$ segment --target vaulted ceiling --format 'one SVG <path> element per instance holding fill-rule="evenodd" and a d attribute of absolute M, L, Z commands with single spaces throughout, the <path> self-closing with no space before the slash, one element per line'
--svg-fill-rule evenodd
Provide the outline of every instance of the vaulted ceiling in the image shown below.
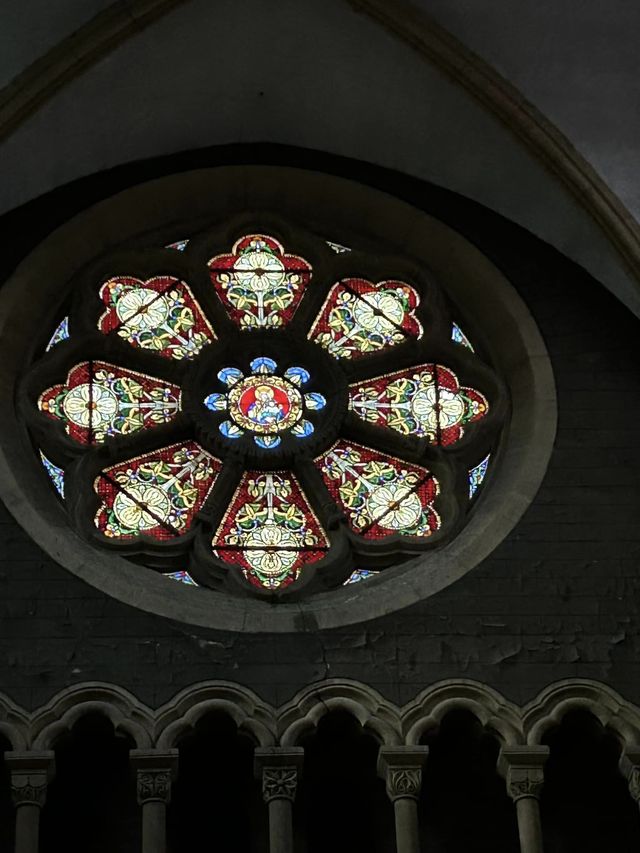
<path fill-rule="evenodd" d="M 137 159 L 230 142 L 277 142 L 336 153 L 391 167 L 460 192 L 516 221 L 585 266 L 633 310 L 640 314 L 640 179 L 637 168 L 640 127 L 637 36 L 640 32 L 640 5 L 621 0 L 549 0 L 516 4 L 503 0 L 291 0 L 269 3 L 259 0 L 109 0 L 28 0 L 3 10 L 0 59 L 0 197 L 0 211 L 6 211 L 72 179 Z"/>

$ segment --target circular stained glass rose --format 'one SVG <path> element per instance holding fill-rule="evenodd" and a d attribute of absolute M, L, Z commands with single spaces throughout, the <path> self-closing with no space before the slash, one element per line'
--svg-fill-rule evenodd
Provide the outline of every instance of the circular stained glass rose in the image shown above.
<path fill-rule="evenodd" d="M 116 276 L 115 262 L 105 277 L 88 272 L 78 285 L 72 309 L 53 333 L 46 354 L 29 372 L 30 422 L 46 468 L 61 496 L 73 503 L 73 520 L 82 536 L 119 551 L 129 559 L 195 584 L 242 593 L 275 594 L 321 590 L 369 577 L 455 536 L 476 501 L 504 420 L 502 383 L 459 326 L 457 314 L 433 281 L 424 274 L 398 275 L 393 264 L 307 234 L 299 238 L 253 232 L 238 234 L 230 244 L 207 232 L 148 253 L 141 267 Z"/>

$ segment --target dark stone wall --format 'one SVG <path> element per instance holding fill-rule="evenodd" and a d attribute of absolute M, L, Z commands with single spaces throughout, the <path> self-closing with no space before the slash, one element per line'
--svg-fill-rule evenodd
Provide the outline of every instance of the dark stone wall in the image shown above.
<path fill-rule="evenodd" d="M 638 607 L 640 540 L 640 449 L 637 426 L 640 413 L 640 322 L 584 271 L 529 234 L 483 208 L 446 191 L 364 164 L 279 148 L 248 146 L 191 153 L 126 167 L 74 183 L 1 218 L 0 227 L 9 248 L 2 261 L 2 280 L 25 253 L 58 223 L 97 200 L 127 186 L 166 173 L 223 162 L 285 163 L 341 174 L 390 192 L 437 216 L 467 236 L 500 267 L 521 294 L 538 323 L 552 359 L 558 389 L 559 427 L 555 450 L 542 489 L 521 522 L 488 559 L 456 583 L 425 602 L 391 616 L 346 629 L 291 636 L 235 635 L 196 628 L 144 613 L 104 596 L 55 564 L 34 545 L 4 507 L 0 516 L 0 689 L 26 708 L 37 707 L 68 684 L 90 680 L 111 681 L 127 688 L 148 704 L 156 707 L 188 684 L 207 679 L 227 679 L 247 685 L 272 704 L 281 704 L 305 684 L 329 677 L 348 677 L 371 684 L 396 703 L 405 703 L 431 683 L 449 677 L 467 677 L 485 682 L 522 704 L 553 680 L 578 676 L 605 681 L 631 700 L 640 703 L 640 667 L 638 651 Z"/>

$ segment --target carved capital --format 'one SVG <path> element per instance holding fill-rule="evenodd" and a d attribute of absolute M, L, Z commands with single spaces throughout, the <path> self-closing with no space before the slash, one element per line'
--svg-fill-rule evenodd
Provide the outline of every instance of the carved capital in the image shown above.
<path fill-rule="evenodd" d="M 30 805 L 43 806 L 46 799 L 47 786 L 53 774 L 55 763 L 54 753 L 50 751 L 42 752 L 27 752 L 21 753 L 8 751 L 5 755 L 5 762 L 10 772 L 11 778 L 11 793 L 13 802 L 15 806 Z"/>
<path fill-rule="evenodd" d="M 293 802 L 296 797 L 298 773 L 297 768 L 293 767 L 282 767 L 280 768 L 264 768 L 262 774 L 262 792 L 264 801 L 268 803 L 273 799 L 287 799 Z"/>
<path fill-rule="evenodd" d="M 523 798 L 539 798 L 544 784 L 544 766 L 549 754 L 549 747 L 535 746 L 502 748 L 498 762 L 498 769 L 506 781 L 508 795 L 515 802 Z"/>
<path fill-rule="evenodd" d="M 620 770 L 627 780 L 629 791 L 633 800 L 640 804 L 640 747 L 626 747 L 620 758 L 619 764 Z"/>
<path fill-rule="evenodd" d="M 298 747 L 270 747 L 255 749 L 254 766 L 256 777 L 261 780 L 263 800 L 268 803 L 275 799 L 285 799 L 293 802 L 296 796 L 298 779 L 300 778 L 304 753 L 302 748 Z"/>
<path fill-rule="evenodd" d="M 422 768 L 428 756 L 428 747 L 416 746 L 381 747 L 378 759 L 378 775 L 385 780 L 387 794 L 392 801 L 403 798 L 418 799 L 420 793 L 422 781 Z"/>
<path fill-rule="evenodd" d="M 166 751 L 146 750 L 131 750 L 130 755 L 131 763 L 136 772 L 137 782 L 137 798 L 139 804 L 156 801 L 168 804 L 171 798 L 171 785 L 177 769 L 178 751 L 174 749 Z"/>

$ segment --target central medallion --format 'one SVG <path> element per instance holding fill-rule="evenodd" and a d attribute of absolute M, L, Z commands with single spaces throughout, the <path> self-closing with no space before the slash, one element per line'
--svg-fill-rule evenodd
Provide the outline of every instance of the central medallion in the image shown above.
<path fill-rule="evenodd" d="M 268 449 L 277 447 L 281 441 L 280 433 L 288 431 L 296 438 L 306 438 L 314 432 L 314 425 L 304 417 L 305 410 L 316 411 L 325 408 L 326 400 L 320 393 L 303 393 L 302 388 L 310 381 L 310 374 L 304 367 L 294 366 L 287 368 L 281 376 L 276 375 L 278 368 L 274 360 L 264 355 L 250 361 L 251 374 L 246 375 L 238 368 L 226 367 L 218 372 L 217 377 L 228 388 L 225 393 L 211 393 L 203 401 L 207 408 L 215 412 L 227 411 L 230 419 L 219 424 L 219 432 L 228 439 L 238 439 L 247 432 L 253 433 L 254 442 L 261 448 Z"/>
<path fill-rule="evenodd" d="M 238 426 L 264 434 L 270 434 L 284 431 L 298 422 L 302 413 L 303 400 L 300 391 L 289 382 L 281 378 L 273 376 L 261 377 L 251 376 L 235 384 L 228 393 L 228 408 L 230 416 Z"/>

